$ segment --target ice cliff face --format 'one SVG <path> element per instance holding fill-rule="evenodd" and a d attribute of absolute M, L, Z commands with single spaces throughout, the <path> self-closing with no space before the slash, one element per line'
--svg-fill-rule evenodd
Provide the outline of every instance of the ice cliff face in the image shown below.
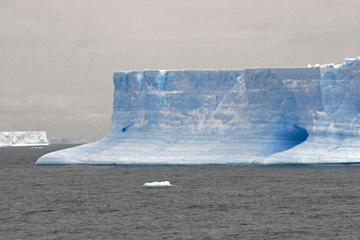
<path fill-rule="evenodd" d="M 343 65 L 326 65 L 320 66 L 321 75 L 320 82 L 320 94 L 323 107 L 321 111 L 314 111 L 313 115 L 314 123 L 306 127 L 312 132 L 306 141 L 286 151 L 275 154 L 263 160 L 266 163 L 321 163 L 360 162 L 360 91 L 360 57 L 353 59 L 346 59 Z"/>
<path fill-rule="evenodd" d="M 114 73 L 114 83 L 113 126 L 109 135 L 100 141 L 74 148 L 48 154 L 38 160 L 36 164 L 197 164 L 220 163 L 311 163 L 360 162 L 359 130 L 360 92 L 360 58 L 346 60 L 344 64 L 305 68 L 267 69 L 249 69 L 238 71 L 146 71 Z"/>

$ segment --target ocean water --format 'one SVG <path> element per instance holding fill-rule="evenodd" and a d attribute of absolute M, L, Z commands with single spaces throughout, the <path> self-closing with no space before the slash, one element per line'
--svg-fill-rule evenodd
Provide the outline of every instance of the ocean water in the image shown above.
<path fill-rule="evenodd" d="M 23 147 L 15 148 L 0 148 L 0 239 L 360 239 L 360 166 L 353 165 L 319 166 L 231 166 L 227 165 L 183 166 L 35 166 L 34 163 L 38 157 L 45 153 L 70 146 L 63 145 L 40 148 Z M 160 188 L 148 188 L 143 186 L 144 182 L 169 181 L 175 186 Z"/>

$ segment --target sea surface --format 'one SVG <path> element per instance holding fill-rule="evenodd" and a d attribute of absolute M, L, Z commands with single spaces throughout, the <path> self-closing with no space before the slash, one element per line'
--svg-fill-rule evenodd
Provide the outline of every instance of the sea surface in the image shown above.
<path fill-rule="evenodd" d="M 360 239 L 360 166 L 352 165 L 326 166 L 322 165 L 242 166 L 219 165 L 189 166 L 35 166 L 34 162 L 44 153 L 71 146 L 69 145 L 58 145 L 39 148 L 28 147 L 8 148 L 0 148 L 0 239 L 238 239 Z M 142 185 L 147 182 L 160 181 L 169 181 L 176 186 L 159 188 L 147 188 Z"/>

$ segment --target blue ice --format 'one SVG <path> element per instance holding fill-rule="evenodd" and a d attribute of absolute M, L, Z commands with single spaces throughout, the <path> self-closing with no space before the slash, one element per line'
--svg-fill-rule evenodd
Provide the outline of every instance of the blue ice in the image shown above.
<path fill-rule="evenodd" d="M 360 58 L 345 59 L 345 64 L 333 65 L 325 65 L 303 68 L 278 68 L 250 69 L 235 71 L 174 71 L 152 70 L 128 72 L 116 72 L 113 77 L 114 89 L 112 128 L 108 136 L 96 142 L 47 154 L 39 159 L 35 164 L 229 164 L 235 164 L 348 163 L 360 162 Z"/>

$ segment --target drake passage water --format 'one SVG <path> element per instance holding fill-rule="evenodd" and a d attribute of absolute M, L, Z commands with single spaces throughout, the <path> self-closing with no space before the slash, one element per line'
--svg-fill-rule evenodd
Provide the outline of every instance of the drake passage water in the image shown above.
<path fill-rule="evenodd" d="M 360 58 L 345 59 L 343 64 L 335 65 L 331 64 L 304 68 L 282 68 L 248 69 L 236 71 L 174 71 L 152 70 L 113 73 L 114 91 L 112 129 L 108 136 L 96 142 L 47 154 L 39 159 L 35 164 L 204 164 L 247 163 L 265 164 L 286 163 L 347 163 L 360 162 Z"/>

